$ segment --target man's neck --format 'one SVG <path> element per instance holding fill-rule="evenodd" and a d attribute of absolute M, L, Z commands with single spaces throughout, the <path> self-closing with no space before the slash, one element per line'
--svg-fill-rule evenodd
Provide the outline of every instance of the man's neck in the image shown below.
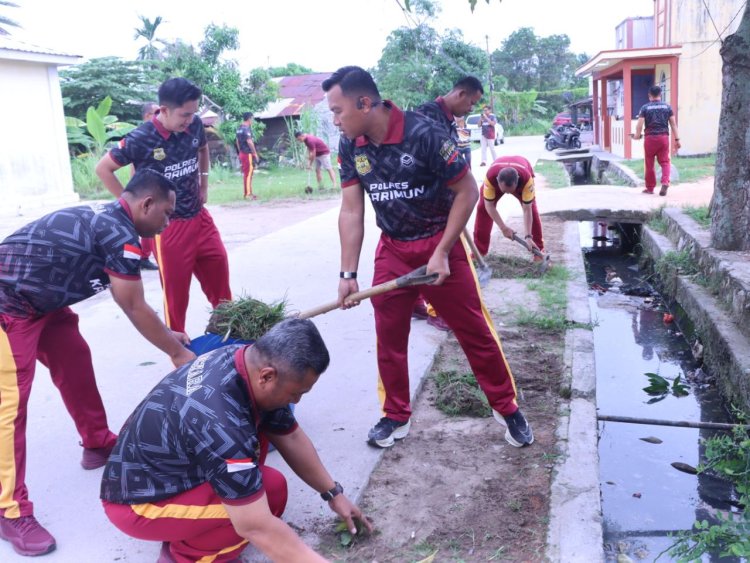
<path fill-rule="evenodd" d="M 390 115 L 391 109 L 381 104 L 380 106 L 373 109 L 370 111 L 377 112 L 371 118 L 372 125 L 371 130 L 366 131 L 365 135 L 372 144 L 379 146 L 387 136 L 390 119 Z"/>

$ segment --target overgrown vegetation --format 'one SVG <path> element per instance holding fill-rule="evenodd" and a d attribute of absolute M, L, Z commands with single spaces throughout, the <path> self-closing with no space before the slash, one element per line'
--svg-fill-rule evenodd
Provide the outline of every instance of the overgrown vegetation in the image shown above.
<path fill-rule="evenodd" d="M 568 173 L 563 164 L 557 161 L 543 160 L 538 160 L 534 168 L 536 173 L 544 177 L 546 181 L 546 186 L 550 188 L 561 188 L 570 186 L 570 178 Z"/>
<path fill-rule="evenodd" d="M 708 229 L 711 225 L 711 221 L 710 214 L 708 206 L 701 206 L 697 207 L 693 206 L 687 206 L 683 208 L 683 211 L 697 222 L 699 223 L 701 227 Z"/>
<path fill-rule="evenodd" d="M 537 292 L 540 302 L 539 311 L 529 311 L 523 308 L 518 308 L 517 324 L 521 326 L 531 326 L 543 330 L 561 332 L 570 326 L 570 322 L 566 319 L 567 301 L 567 281 L 571 278 L 571 274 L 565 267 L 558 265 L 553 265 L 541 278 L 530 281 L 527 285 L 527 290 Z"/>
<path fill-rule="evenodd" d="M 470 416 L 485 417 L 490 416 L 491 412 L 486 396 L 481 390 L 473 373 L 469 372 L 461 372 L 454 370 L 439 371 L 434 378 L 437 390 L 435 404 L 441 411 L 451 416 Z"/>
<path fill-rule="evenodd" d="M 255 340 L 264 334 L 273 326 L 285 318 L 286 314 L 287 304 L 285 300 L 281 300 L 268 304 L 248 296 L 244 296 L 233 300 L 221 303 L 212 313 L 207 328 L 207 332 L 242 340 Z"/>
<path fill-rule="evenodd" d="M 725 434 L 704 440 L 705 452 L 705 461 L 698 466 L 698 472 L 721 477 L 730 481 L 733 485 L 738 498 L 732 504 L 736 506 L 737 510 L 715 513 L 715 521 L 702 520 L 695 522 L 693 531 L 680 533 L 676 541 L 668 550 L 669 555 L 681 562 L 701 561 L 704 555 L 718 553 L 720 557 L 731 557 L 746 558 L 750 557 L 750 515 L 747 509 L 750 502 L 750 434 L 745 426 L 736 426 L 730 434 Z M 747 424 L 747 417 L 736 412 L 739 424 Z"/>
<path fill-rule="evenodd" d="M 668 225 L 666 220 L 663 216 L 663 211 L 666 206 L 662 206 L 654 212 L 650 219 L 646 223 L 648 227 L 662 235 L 666 234 Z"/>

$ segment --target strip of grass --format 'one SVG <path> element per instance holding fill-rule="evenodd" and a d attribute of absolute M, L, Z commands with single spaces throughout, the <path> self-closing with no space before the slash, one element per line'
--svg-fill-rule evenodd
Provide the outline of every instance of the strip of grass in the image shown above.
<path fill-rule="evenodd" d="M 711 224 L 711 220 L 708 206 L 701 206 L 697 207 L 693 206 L 687 206 L 683 208 L 683 211 L 701 225 L 701 227 L 708 229 Z"/>
<path fill-rule="evenodd" d="M 674 184 L 695 182 L 715 175 L 715 168 L 716 154 L 711 155 L 698 157 L 688 157 L 676 156 L 671 158 L 672 165 L 677 168 L 678 172 L 679 178 Z M 622 161 L 640 178 L 644 179 L 644 159 Z M 658 167 L 658 163 L 654 165 Z"/>
<path fill-rule="evenodd" d="M 539 159 L 534 168 L 535 173 L 544 177 L 547 183 L 547 186 L 554 189 L 568 187 L 570 186 L 570 178 L 563 164 L 561 162 Z"/>
<path fill-rule="evenodd" d="M 253 178 L 253 191 L 260 201 L 295 198 L 304 199 L 320 199 L 338 196 L 338 191 L 331 190 L 331 182 L 327 173 L 323 171 L 324 190 L 318 190 L 315 174 L 302 169 L 291 167 L 275 167 L 268 169 L 256 169 Z M 99 159 L 92 155 L 84 155 L 72 159 L 71 164 L 74 189 L 82 199 L 113 199 L 112 195 L 104 187 L 95 173 L 95 167 Z M 241 172 L 218 166 L 212 166 L 209 175 L 209 204 L 224 204 L 243 201 L 243 185 Z M 125 185 L 131 177 L 131 166 L 126 166 L 116 171 L 116 176 Z M 313 189 L 313 194 L 305 194 L 305 188 L 309 184 Z"/>
<path fill-rule="evenodd" d="M 527 288 L 538 293 L 540 301 L 540 312 L 534 312 L 521 308 L 517 311 L 517 325 L 522 326 L 532 326 L 544 330 L 560 332 L 564 331 L 570 324 L 566 318 L 567 302 L 567 282 L 571 277 L 570 273 L 564 266 L 554 265 L 542 277 L 531 281 L 527 284 Z"/>

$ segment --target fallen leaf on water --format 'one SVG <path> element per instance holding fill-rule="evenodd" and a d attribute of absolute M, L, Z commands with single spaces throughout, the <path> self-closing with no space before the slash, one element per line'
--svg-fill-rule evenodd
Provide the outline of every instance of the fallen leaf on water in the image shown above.
<path fill-rule="evenodd" d="M 640 438 L 640 440 L 653 444 L 661 444 L 663 441 L 657 437 L 649 436 L 650 437 Z"/>
<path fill-rule="evenodd" d="M 689 474 L 696 475 L 697 473 L 696 468 L 688 464 L 680 462 L 674 462 L 670 464 L 674 467 L 674 468 L 678 470 Z"/>
<path fill-rule="evenodd" d="M 146 361 L 139 364 L 137 365 L 142 366 L 156 365 L 154 364 L 157 362 L 150 361 Z"/>
<path fill-rule="evenodd" d="M 632 496 L 636 498 L 641 498 L 642 494 L 639 492 L 635 493 L 634 492 Z"/>

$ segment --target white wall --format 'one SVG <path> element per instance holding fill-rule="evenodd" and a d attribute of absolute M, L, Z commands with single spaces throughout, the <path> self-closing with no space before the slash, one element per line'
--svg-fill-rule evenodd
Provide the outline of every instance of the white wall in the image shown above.
<path fill-rule="evenodd" d="M 78 197 L 73 190 L 64 121 L 62 100 L 56 66 L 42 63 L 0 59 L 0 106 L 3 110 L 3 133 L 0 137 L 0 215 L 14 214 L 37 207 L 69 204 L 78 201 Z"/>

